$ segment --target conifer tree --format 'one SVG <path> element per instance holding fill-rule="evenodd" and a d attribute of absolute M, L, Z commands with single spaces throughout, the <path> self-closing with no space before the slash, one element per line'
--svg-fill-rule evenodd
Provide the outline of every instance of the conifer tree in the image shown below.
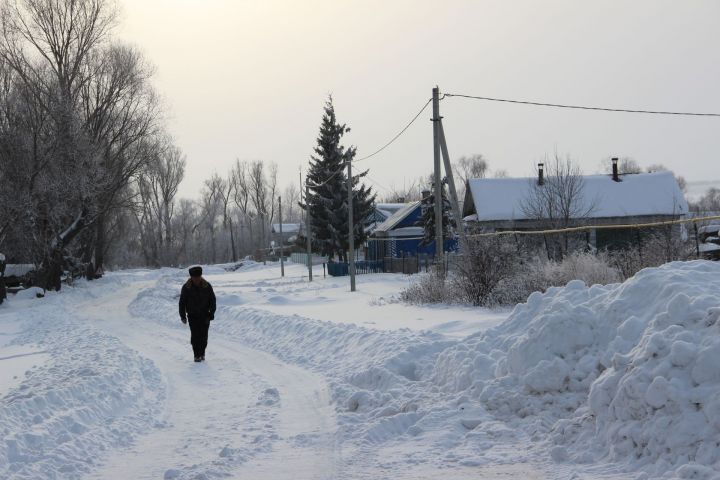
<path fill-rule="evenodd" d="M 435 193 L 431 194 L 422 199 L 422 214 L 420 222 L 424 229 L 424 238 L 419 244 L 425 246 L 431 244 L 435 241 Z M 446 188 L 446 181 L 443 180 L 441 191 L 442 201 L 442 234 L 444 239 L 452 238 L 456 227 L 455 219 L 451 215 L 451 207 Z M 444 246 L 439 247 L 444 249 Z"/>
<path fill-rule="evenodd" d="M 348 239 L 347 162 L 354 160 L 356 151 L 355 147 L 346 148 L 340 143 L 343 135 L 351 130 L 345 125 L 337 122 L 331 96 L 324 107 L 324 113 L 315 149 L 311 159 L 307 179 L 310 189 L 305 205 L 300 205 L 304 209 L 309 207 L 312 223 L 313 250 L 325 255 L 347 260 L 346 253 L 349 247 Z M 360 179 L 366 175 L 367 171 L 353 176 L 353 212 L 355 239 L 356 246 L 365 241 L 364 220 L 371 214 L 375 197 L 370 188 L 360 184 Z"/>

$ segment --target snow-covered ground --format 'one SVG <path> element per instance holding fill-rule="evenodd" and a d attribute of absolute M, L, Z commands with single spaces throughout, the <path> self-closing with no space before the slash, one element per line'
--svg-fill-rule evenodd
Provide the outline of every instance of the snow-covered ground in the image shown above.
<path fill-rule="evenodd" d="M 187 327 L 178 321 L 177 296 L 186 271 L 172 269 L 123 271 L 39 299 L 14 297 L 0 307 L 0 478 L 274 478 L 490 478 L 719 478 L 720 465 L 720 263 L 690 261 L 647 270 L 622 285 L 585 287 L 580 281 L 533 296 L 511 311 L 448 306 L 406 306 L 395 297 L 411 278 L 400 275 L 359 275 L 358 292 L 350 293 L 347 278 L 323 278 L 319 268 L 310 284 L 303 267 L 289 264 L 282 279 L 277 265 L 248 264 L 231 273 L 216 265 L 204 269 L 218 296 L 219 308 L 211 328 L 206 364 L 193 364 Z"/>

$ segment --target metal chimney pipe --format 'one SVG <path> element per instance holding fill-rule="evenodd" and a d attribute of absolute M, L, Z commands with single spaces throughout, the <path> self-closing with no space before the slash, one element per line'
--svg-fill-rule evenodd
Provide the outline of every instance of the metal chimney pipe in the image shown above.
<path fill-rule="evenodd" d="M 542 163 L 538 163 L 538 185 L 544 185 L 544 164 Z"/>
<path fill-rule="evenodd" d="M 612 177 L 613 181 L 619 182 L 620 181 L 618 171 L 618 159 L 619 158 L 616 157 L 612 158 Z"/>

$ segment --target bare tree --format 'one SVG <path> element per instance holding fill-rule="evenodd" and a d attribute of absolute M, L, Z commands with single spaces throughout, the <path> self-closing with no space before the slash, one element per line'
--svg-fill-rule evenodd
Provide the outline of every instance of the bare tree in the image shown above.
<path fill-rule="evenodd" d="M 249 173 L 250 167 L 247 161 L 240 162 L 238 159 L 235 164 L 231 171 L 231 181 L 233 184 L 233 199 L 235 204 L 243 217 L 240 224 L 241 229 L 240 236 L 241 242 L 243 238 L 242 226 L 247 226 L 248 232 L 247 236 L 252 244 L 252 225 L 253 213 L 250 201 L 250 184 Z M 247 249 L 248 251 L 252 248 L 248 245 Z"/>
<path fill-rule="evenodd" d="M 468 179 L 475 178 L 485 178 L 488 172 L 488 163 L 482 154 L 474 154 L 469 156 L 462 156 L 454 163 L 453 167 L 460 183 L 464 184 Z"/>
<path fill-rule="evenodd" d="M 687 193 L 687 183 L 684 177 L 676 174 L 673 171 L 661 164 L 653 164 L 647 167 L 647 173 L 659 172 L 663 172 L 665 171 L 673 173 L 680 189 L 683 193 Z"/>
<path fill-rule="evenodd" d="M 221 202 L 220 198 L 224 181 L 216 172 L 211 178 L 205 181 L 201 196 L 202 220 L 206 228 L 209 235 L 210 247 L 210 260 L 213 264 L 217 262 L 217 250 L 216 223 L 221 207 Z"/>
<path fill-rule="evenodd" d="M 152 265 L 168 265 L 174 263 L 177 259 L 179 252 L 174 249 L 173 219 L 175 206 L 175 197 L 184 175 L 186 160 L 182 152 L 168 137 L 158 139 L 159 145 L 156 155 L 152 158 L 137 180 L 138 190 L 141 202 L 136 211 L 136 217 L 143 240 L 142 249 L 146 250 L 150 245 L 145 242 L 152 242 L 152 255 L 146 253 L 146 258 L 151 258 Z"/>
<path fill-rule="evenodd" d="M 197 203 L 188 199 L 180 199 L 178 207 L 178 212 L 175 222 L 175 229 L 179 238 L 178 259 L 183 263 L 190 263 L 192 259 L 196 257 L 195 239 L 196 229 L 198 222 Z"/>
<path fill-rule="evenodd" d="M 715 214 L 720 211 L 720 189 L 713 187 L 707 189 L 702 196 L 693 206 L 696 211 L 703 212 L 711 212 Z"/>
<path fill-rule="evenodd" d="M 237 252 L 235 242 L 235 238 L 230 201 L 233 196 L 235 185 L 232 179 L 232 172 L 230 172 L 228 179 L 222 179 L 222 182 L 218 185 L 219 189 L 218 193 L 222 208 L 223 216 L 223 225 L 225 232 L 229 234 L 231 251 L 231 259 L 233 262 L 237 261 Z"/>
<path fill-rule="evenodd" d="M 431 190 L 434 183 L 434 177 L 432 173 L 428 173 L 427 175 L 421 176 L 413 180 L 408 183 L 404 183 L 402 187 L 397 187 L 391 184 L 391 190 L 381 198 L 382 202 L 390 203 L 401 202 L 399 203 L 408 202 L 419 201 L 423 199 L 422 191 Z"/>
<path fill-rule="evenodd" d="M 282 199 L 283 197 L 283 213 L 282 215 L 284 222 L 289 223 L 301 222 L 301 210 L 298 206 L 300 199 L 299 191 L 297 185 L 293 182 L 289 183 L 283 191 Z"/>
<path fill-rule="evenodd" d="M 580 168 L 569 156 L 563 159 L 556 153 L 552 160 L 546 158 L 544 180 L 542 184 L 532 177 L 528 196 L 522 201 L 521 208 L 526 217 L 539 221 L 546 229 L 560 229 L 569 227 L 572 222 L 580 222 L 591 215 L 597 206 L 597 199 L 586 197 L 584 190 L 585 182 Z M 554 249 L 550 246 L 549 242 L 556 237 L 549 238 L 545 236 L 546 249 L 550 258 L 557 257 L 561 259 L 568 251 L 569 235 L 563 234 L 564 243 L 553 241 Z"/>
<path fill-rule="evenodd" d="M 127 208 L 129 183 L 153 154 L 155 129 L 158 110 L 149 81 L 152 72 L 136 49 L 110 44 L 110 32 L 115 24 L 116 12 L 113 4 L 104 0 L 9 0 L 2 5 L 0 12 L 0 59 L 13 73 L 23 118 L 28 126 L 22 140 L 29 148 L 21 155 L 13 155 L 17 162 L 24 163 L 29 174 L 20 183 L 27 202 L 26 224 L 20 228 L 32 233 L 34 247 L 33 260 L 43 265 L 40 283 L 47 288 L 58 288 L 64 255 L 80 253 L 84 257 L 94 256 L 96 263 L 102 265 L 107 247 L 107 232 L 115 227 L 118 216 L 109 214 L 113 209 Z M 80 237 L 80 248 L 72 243 Z M 105 224 L 112 216 L 113 222 Z"/>
<path fill-rule="evenodd" d="M 250 192 L 250 199 L 257 214 L 259 231 L 258 244 L 261 249 L 267 247 L 267 232 L 274 217 L 276 206 L 274 201 L 277 184 L 277 164 L 271 163 L 267 172 L 263 162 L 259 161 L 255 161 L 250 166 L 249 174 Z"/>

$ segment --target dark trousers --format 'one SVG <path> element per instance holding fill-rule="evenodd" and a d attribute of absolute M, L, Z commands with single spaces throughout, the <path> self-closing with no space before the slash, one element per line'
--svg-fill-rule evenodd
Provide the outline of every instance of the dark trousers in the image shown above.
<path fill-rule="evenodd" d="M 195 358 L 196 357 L 204 357 L 208 339 L 208 333 L 210 321 L 206 319 L 189 319 L 189 324 L 191 332 L 191 342 Z"/>

